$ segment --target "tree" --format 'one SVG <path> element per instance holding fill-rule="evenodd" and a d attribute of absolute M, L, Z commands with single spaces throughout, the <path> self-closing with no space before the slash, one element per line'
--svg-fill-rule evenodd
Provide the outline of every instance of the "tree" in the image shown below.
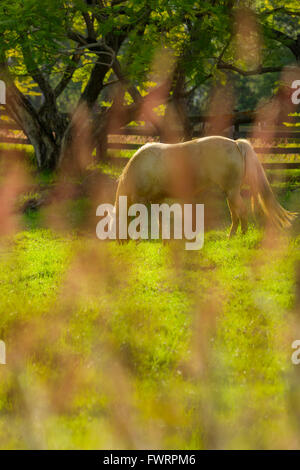
<path fill-rule="evenodd" d="M 279 53 L 283 47 L 295 55 L 288 60 L 298 59 L 297 36 L 291 32 L 293 22 L 299 20 L 294 1 L 285 6 L 278 2 L 253 2 L 252 10 L 265 36 L 268 51 L 255 69 L 247 70 L 242 60 L 235 61 L 234 46 L 234 22 L 241 3 L 233 0 L 195 2 L 191 0 L 64 0 L 2 0 L 0 4 L 0 31 L 2 40 L 0 46 L 1 78 L 7 83 L 7 109 L 12 118 L 20 125 L 34 147 L 38 168 L 54 168 L 69 152 L 73 135 L 75 131 L 69 110 L 62 109 L 61 103 L 76 82 L 80 85 L 81 90 L 72 111 L 76 112 L 82 105 L 88 110 L 91 122 L 93 147 L 104 141 L 111 117 L 118 115 L 118 125 L 122 126 L 138 117 L 142 109 L 145 118 L 157 125 L 154 109 L 163 95 L 167 106 L 172 103 L 179 117 L 183 116 L 183 125 L 188 136 L 190 122 L 185 118 L 187 101 L 200 86 L 210 81 L 226 79 L 227 71 L 251 75 L 280 70 L 285 64 Z M 172 58 L 157 73 L 154 83 L 149 84 L 149 76 L 156 52 L 172 51 Z M 276 20 L 277 15 L 284 10 L 286 21 Z M 31 95 L 40 93 L 43 100 L 34 100 Z"/>
<path fill-rule="evenodd" d="M 73 81 L 81 81 L 82 89 L 75 110 L 84 104 L 91 113 L 94 143 L 104 136 L 110 116 L 117 106 L 121 125 L 133 119 L 146 100 L 155 104 L 166 84 L 154 87 L 147 93 L 145 84 L 155 52 L 159 49 L 173 49 L 174 57 L 180 61 L 172 84 L 168 87 L 169 99 L 179 102 L 186 86 L 185 74 L 191 76 L 191 80 L 197 82 L 205 80 L 209 74 L 204 69 L 213 67 L 204 55 L 208 53 L 212 55 L 221 47 L 224 28 L 228 21 L 220 22 L 220 16 L 227 17 L 226 8 L 233 2 L 207 2 L 203 8 L 199 2 L 175 0 L 171 1 L 159 0 L 144 1 L 132 0 L 125 1 L 115 0 L 110 1 L 98 0 L 86 2 L 82 0 L 65 1 L 3 0 L 0 5 L 1 24 L 0 29 L 2 40 L 0 48 L 2 76 L 7 83 L 8 97 L 7 110 L 22 128 L 34 146 L 38 168 L 52 168 L 57 165 L 63 149 L 68 149 L 73 127 L 70 115 L 59 108 L 59 100 Z M 123 99 L 111 100 L 108 107 L 103 108 L 97 113 L 92 113 L 106 88 L 117 81 L 124 89 Z M 29 95 L 34 84 L 43 97 L 42 104 L 33 101 Z M 195 55 L 193 67 L 187 59 L 187 45 L 190 41 Z M 215 30 L 215 39 L 210 42 L 207 32 Z M 126 95 L 130 97 L 131 103 L 126 102 Z"/>

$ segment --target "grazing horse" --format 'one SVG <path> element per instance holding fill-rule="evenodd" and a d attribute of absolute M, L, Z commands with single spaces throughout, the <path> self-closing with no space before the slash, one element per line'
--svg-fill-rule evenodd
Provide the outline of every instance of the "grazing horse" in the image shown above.
<path fill-rule="evenodd" d="M 118 217 L 119 201 L 119 196 L 127 196 L 128 204 L 139 203 L 156 203 L 168 198 L 176 198 L 189 203 L 195 202 L 198 193 L 210 184 L 217 185 L 225 193 L 230 211 L 232 221 L 230 236 L 235 235 L 240 221 L 243 234 L 247 231 L 248 221 L 247 210 L 241 195 L 241 187 L 245 183 L 250 186 L 252 205 L 260 206 L 267 218 L 278 227 L 288 227 L 297 214 L 285 210 L 275 198 L 263 168 L 252 146 L 248 141 L 243 139 L 235 140 L 220 136 L 210 136 L 178 144 L 152 143 L 142 146 L 130 160 L 124 169 L 119 179 L 116 197 L 115 209 Z"/>

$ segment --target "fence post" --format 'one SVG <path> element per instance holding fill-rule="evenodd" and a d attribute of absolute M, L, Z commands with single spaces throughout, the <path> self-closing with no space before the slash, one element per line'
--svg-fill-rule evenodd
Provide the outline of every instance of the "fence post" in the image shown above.
<path fill-rule="evenodd" d="M 235 140 L 239 138 L 239 123 L 235 123 L 234 126 L 234 130 L 233 139 Z"/>

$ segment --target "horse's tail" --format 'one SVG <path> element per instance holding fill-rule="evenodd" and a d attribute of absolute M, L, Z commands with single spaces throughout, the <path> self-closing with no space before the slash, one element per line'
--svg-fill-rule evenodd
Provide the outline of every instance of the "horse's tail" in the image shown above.
<path fill-rule="evenodd" d="M 251 144 L 246 139 L 238 139 L 236 142 L 241 152 L 245 159 L 245 181 L 249 184 L 253 201 L 260 206 L 265 214 L 276 226 L 281 228 L 285 227 L 289 227 L 298 214 L 297 213 L 288 211 L 281 206 L 277 200 L 272 190 L 262 166 Z"/>

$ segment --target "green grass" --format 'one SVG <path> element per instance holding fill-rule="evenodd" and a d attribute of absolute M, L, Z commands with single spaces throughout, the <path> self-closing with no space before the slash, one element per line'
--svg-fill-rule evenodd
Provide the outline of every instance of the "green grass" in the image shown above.
<path fill-rule="evenodd" d="M 96 242 L 91 239 L 56 235 L 49 230 L 33 229 L 20 233 L 2 246 L 0 282 L 0 338 L 6 340 L 8 365 L 1 367 L 0 390 L 0 422 L 1 448 L 136 448 L 140 447 L 179 448 L 278 448 L 292 446 L 298 440 L 288 407 L 289 387 L 286 374 L 291 373 L 289 334 L 293 321 L 290 313 L 294 304 L 295 268 L 300 259 L 300 237 L 281 236 L 269 248 L 264 244 L 262 231 L 252 227 L 247 235 L 228 240 L 226 231 L 207 233 L 204 248 L 198 252 L 186 252 L 181 244 L 164 245 L 160 242 L 130 242 L 124 245 Z"/>
<path fill-rule="evenodd" d="M 177 449 L 238 448 L 300 448 L 300 428 L 299 371 L 291 362 L 291 342 L 300 338 L 300 326 L 297 317 L 297 274 L 300 264 L 299 221 L 290 235 L 268 235 L 252 225 L 247 235 L 228 240 L 228 216 L 222 195 L 219 213 L 223 214 L 219 230 L 206 232 L 204 248 L 197 252 L 187 252 L 181 243 L 133 242 L 124 245 L 95 241 L 94 234 L 83 236 L 75 235 L 75 229 L 84 225 L 90 209 L 90 201 L 83 197 L 67 203 L 69 233 L 58 234 L 42 227 L 45 222 L 42 212 L 30 209 L 23 216 L 24 230 L 11 238 L 0 241 L 0 337 L 7 345 L 7 366 L 0 365 L 0 449 L 42 448 L 46 449 L 151 448 Z M 286 181 L 279 181 L 274 170 L 272 185 L 284 206 L 292 210 L 299 210 L 299 170 L 281 172 Z M 39 189 L 21 197 L 20 204 L 40 197 L 39 190 L 55 184 L 55 174 L 44 172 L 34 176 Z M 116 178 L 121 172 L 120 166 L 100 164 L 101 171 Z M 121 155 L 128 159 L 132 152 Z"/>

